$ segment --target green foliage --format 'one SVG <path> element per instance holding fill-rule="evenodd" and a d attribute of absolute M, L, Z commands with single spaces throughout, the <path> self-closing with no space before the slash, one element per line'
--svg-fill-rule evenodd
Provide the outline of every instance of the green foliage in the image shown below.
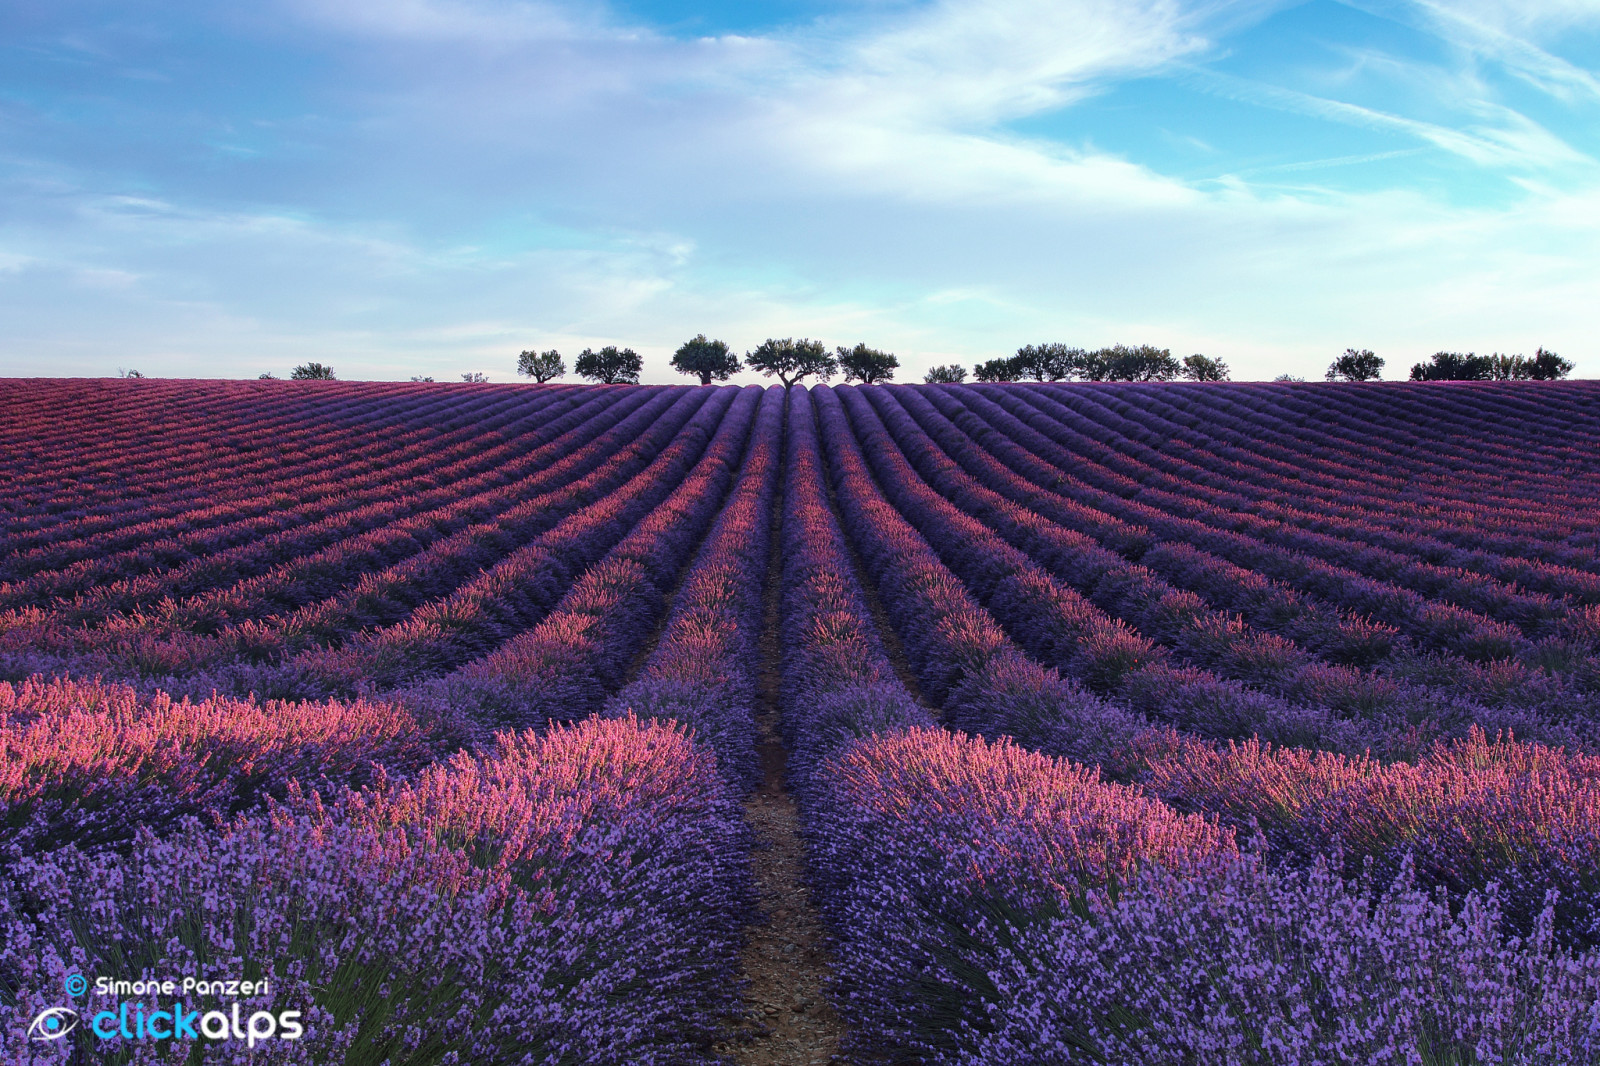
<path fill-rule="evenodd" d="M 1180 375 L 1189 380 L 1199 382 L 1210 382 L 1227 381 L 1230 377 L 1229 368 L 1225 361 L 1196 353 L 1185 357 L 1182 361 L 1183 367 Z"/>
<path fill-rule="evenodd" d="M 291 374 L 291 380 L 335 380 L 336 376 L 332 367 L 318 362 L 308 362 L 294 368 Z"/>
<path fill-rule="evenodd" d="M 575 366 L 578 374 L 602 384 L 637 384 L 642 370 L 642 357 L 631 349 L 619 349 L 614 346 L 605 346 L 597 352 L 587 348 L 578 356 Z"/>
<path fill-rule="evenodd" d="M 745 357 L 748 367 L 769 376 L 776 375 L 786 388 L 807 376 L 814 375 L 824 382 L 839 370 L 836 356 L 827 352 L 821 342 L 808 339 L 794 340 L 790 338 L 778 339 L 769 338 Z"/>
<path fill-rule="evenodd" d="M 1025 375 L 1022 361 L 1017 357 L 991 359 L 975 366 L 975 376 L 977 381 L 994 383 L 1019 381 Z"/>
<path fill-rule="evenodd" d="M 847 382 L 858 380 L 868 385 L 891 380 L 899 363 L 897 357 L 892 354 L 867 347 L 864 343 L 858 343 L 852 350 L 841 346 L 836 349 L 836 356 L 839 367 L 843 370 Z"/>
<path fill-rule="evenodd" d="M 1020 348 L 1014 358 L 1023 376 L 1040 381 L 1056 381 L 1070 378 L 1083 366 L 1086 354 L 1082 349 L 1070 348 L 1063 344 L 1053 342 L 1039 345 L 1028 345 Z"/>
<path fill-rule="evenodd" d="M 1356 382 L 1376 380 L 1380 377 L 1385 361 L 1370 350 L 1347 348 L 1344 354 L 1334 360 L 1327 369 L 1325 377 L 1328 381 L 1342 380 L 1349 382 Z"/>
<path fill-rule="evenodd" d="M 1183 366 L 1168 350 L 1146 345 L 1135 347 L 1116 345 L 1085 354 L 1079 373 L 1086 381 L 1170 381 L 1177 377 Z"/>
<path fill-rule="evenodd" d="M 1574 363 L 1540 347 L 1533 357 L 1497 353 L 1479 356 L 1474 353 L 1436 352 L 1428 362 L 1415 364 L 1410 370 L 1410 380 L 1417 381 L 1549 380 L 1558 380 L 1569 375 L 1574 368 Z"/>
<path fill-rule="evenodd" d="M 713 380 L 725 381 L 742 368 L 739 357 L 722 340 L 708 340 L 704 334 L 699 334 L 680 346 L 672 357 L 671 364 L 680 373 L 699 376 L 701 385 L 710 385 Z"/>
<path fill-rule="evenodd" d="M 924 382 L 930 384 L 940 384 L 961 383 L 965 381 L 967 374 L 966 368 L 958 364 L 949 364 L 932 367 L 925 375 Z"/>
<path fill-rule="evenodd" d="M 559 351 L 552 349 L 542 352 L 524 350 L 519 354 L 517 372 L 520 375 L 533 377 L 537 383 L 544 383 L 566 374 L 567 368 Z"/>
<path fill-rule="evenodd" d="M 1539 347 L 1534 357 L 1527 361 L 1527 378 L 1531 380 L 1558 380 L 1569 376 L 1575 368 L 1575 364 L 1553 352 Z"/>

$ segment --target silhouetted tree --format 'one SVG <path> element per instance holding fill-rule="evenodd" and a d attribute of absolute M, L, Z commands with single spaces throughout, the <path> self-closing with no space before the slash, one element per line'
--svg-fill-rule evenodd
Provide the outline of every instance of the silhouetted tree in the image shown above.
<path fill-rule="evenodd" d="M 977 381 L 994 383 L 1019 381 L 1024 375 L 1025 371 L 1021 361 L 1017 356 L 990 359 L 975 366 L 975 377 Z"/>
<path fill-rule="evenodd" d="M 525 350 L 519 354 L 517 372 L 520 375 L 533 377 L 537 383 L 544 383 L 566 374 L 567 368 L 559 351 L 552 349 L 542 352 Z"/>
<path fill-rule="evenodd" d="M 776 375 L 786 388 L 808 376 L 814 375 L 824 382 L 839 370 L 835 356 L 827 352 L 821 342 L 808 339 L 794 340 L 790 338 L 778 339 L 769 338 L 745 357 L 748 367 L 769 376 Z"/>
<path fill-rule="evenodd" d="M 1063 343 L 1052 342 L 1038 345 L 1027 345 L 1019 348 L 1013 359 L 1020 372 L 1019 377 L 1030 377 L 1039 381 L 1058 381 L 1071 377 L 1081 365 L 1084 354 L 1082 349 L 1070 348 Z"/>
<path fill-rule="evenodd" d="M 1135 347 L 1116 345 L 1086 354 L 1080 374 L 1087 380 L 1100 381 L 1169 381 L 1177 377 L 1183 366 L 1168 350 L 1146 345 Z"/>
<path fill-rule="evenodd" d="M 1183 368 L 1180 375 L 1189 380 L 1199 382 L 1216 382 L 1229 380 L 1230 375 L 1229 368 L 1225 361 L 1196 353 L 1182 359 Z"/>
<path fill-rule="evenodd" d="M 1385 360 L 1369 350 L 1358 350 L 1349 347 L 1344 353 L 1330 364 L 1325 374 L 1326 381 L 1341 380 L 1349 382 L 1359 382 L 1377 380 L 1380 376 Z"/>
<path fill-rule="evenodd" d="M 843 370 L 847 382 L 857 380 L 869 385 L 891 380 L 899 363 L 897 357 L 890 353 L 870 348 L 859 342 L 853 349 L 847 349 L 841 346 L 836 349 L 836 356 L 839 367 Z"/>
<path fill-rule="evenodd" d="M 1575 368 L 1575 363 L 1540 347 L 1528 362 L 1528 378 L 1532 380 L 1557 380 L 1567 377 Z"/>
<path fill-rule="evenodd" d="M 614 346 L 605 346 L 598 352 L 586 348 L 577 358 L 575 367 L 578 374 L 602 384 L 637 384 L 642 370 L 642 357 L 631 349 L 619 349 Z"/>
<path fill-rule="evenodd" d="M 708 340 L 704 334 L 698 334 L 692 339 L 682 344 L 672 357 L 671 365 L 682 374 L 699 376 L 701 385 L 710 385 L 713 380 L 725 381 L 742 368 L 738 355 L 730 351 L 729 346 L 721 340 Z"/>
<path fill-rule="evenodd" d="M 1465 354 L 1441 351 L 1434 353 L 1429 363 L 1417 363 L 1411 368 L 1410 379 L 1414 381 L 1433 381 L 1452 380 L 1456 381 L 1493 379 L 1495 371 L 1495 359 L 1490 356 L 1479 356 L 1471 352 Z"/>
<path fill-rule="evenodd" d="M 485 373 L 481 372 L 461 373 L 461 380 L 465 382 L 474 383 L 487 383 L 489 379 Z"/>
<path fill-rule="evenodd" d="M 270 372 L 264 372 L 258 375 L 258 380 L 277 380 L 274 374 Z"/>
<path fill-rule="evenodd" d="M 924 381 L 929 384 L 960 383 L 965 381 L 968 372 L 963 366 L 956 364 L 948 364 L 933 367 L 925 374 Z"/>
<path fill-rule="evenodd" d="M 413 375 L 410 380 L 416 383 L 431 383 L 435 379 L 431 376 Z"/>
<path fill-rule="evenodd" d="M 291 374 L 291 380 L 335 380 L 336 376 L 332 367 L 316 362 L 308 362 L 294 368 Z"/>

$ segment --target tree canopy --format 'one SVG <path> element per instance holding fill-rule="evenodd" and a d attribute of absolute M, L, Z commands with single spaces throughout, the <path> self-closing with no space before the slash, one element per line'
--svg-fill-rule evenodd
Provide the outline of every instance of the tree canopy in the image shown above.
<path fill-rule="evenodd" d="M 958 364 L 949 364 L 932 367 L 925 375 L 924 379 L 925 383 L 932 384 L 961 383 L 965 381 L 967 374 L 966 368 Z"/>
<path fill-rule="evenodd" d="M 291 380 L 335 380 L 336 376 L 332 367 L 318 362 L 308 362 L 294 368 L 291 374 Z"/>
<path fill-rule="evenodd" d="M 1185 357 L 1182 361 L 1183 367 L 1180 375 L 1189 380 L 1199 382 L 1210 382 L 1227 381 L 1230 377 L 1229 367 L 1225 361 L 1197 353 Z"/>
<path fill-rule="evenodd" d="M 843 370 L 846 381 L 859 381 L 868 385 L 891 380 L 899 362 L 894 354 L 870 348 L 863 343 L 859 343 L 850 350 L 841 346 L 836 349 L 836 356 L 839 367 Z"/>
<path fill-rule="evenodd" d="M 722 340 L 708 340 L 704 334 L 699 334 L 678 348 L 671 360 L 671 365 L 682 374 L 699 376 L 701 385 L 710 385 L 713 380 L 725 381 L 742 368 L 739 357 Z"/>
<path fill-rule="evenodd" d="M 615 346 L 605 346 L 597 352 L 586 348 L 577 358 L 575 366 L 578 374 L 602 384 L 637 384 L 642 370 L 642 357 L 631 349 L 619 349 Z"/>
<path fill-rule="evenodd" d="M 779 339 L 769 338 L 745 357 L 748 367 L 769 376 L 776 375 L 786 388 L 807 376 L 814 375 L 824 382 L 838 371 L 837 358 L 825 349 L 821 342 L 803 338 L 798 341 L 789 338 Z"/>
<path fill-rule="evenodd" d="M 1038 345 L 1027 345 L 1019 349 L 1012 361 L 1019 372 L 1018 378 L 1029 377 L 1039 381 L 1056 381 L 1068 379 L 1084 365 L 1085 352 L 1081 349 L 1071 348 L 1057 341 Z"/>
<path fill-rule="evenodd" d="M 1349 382 L 1358 382 L 1376 380 L 1380 377 L 1385 360 L 1369 350 L 1357 350 L 1349 347 L 1343 354 L 1332 362 L 1326 371 L 1325 378 L 1329 381 L 1341 380 Z"/>
<path fill-rule="evenodd" d="M 977 381 L 994 383 L 1001 382 L 1014 382 L 1019 380 L 1025 375 L 1019 357 L 1004 357 L 988 360 L 975 366 L 975 377 Z"/>
<path fill-rule="evenodd" d="M 520 375 L 533 377 L 537 383 L 544 383 L 567 374 L 567 368 L 559 351 L 553 349 L 542 352 L 525 350 L 519 354 L 517 372 Z"/>
<path fill-rule="evenodd" d="M 1183 366 L 1168 350 L 1146 345 L 1131 347 L 1120 344 L 1085 354 L 1079 374 L 1085 381 L 1171 381 L 1179 375 Z"/>
<path fill-rule="evenodd" d="M 1574 363 L 1540 347 L 1533 356 L 1493 354 L 1480 356 L 1473 353 L 1436 352 L 1427 363 L 1416 363 L 1409 372 L 1412 381 L 1535 380 L 1558 380 L 1569 375 L 1574 368 Z"/>

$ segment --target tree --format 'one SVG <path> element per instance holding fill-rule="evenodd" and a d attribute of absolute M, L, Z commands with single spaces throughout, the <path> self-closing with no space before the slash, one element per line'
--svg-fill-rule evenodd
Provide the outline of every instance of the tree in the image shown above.
<path fill-rule="evenodd" d="M 1287 373 L 1278 375 L 1273 380 L 1274 382 L 1291 383 L 1301 383 L 1306 380 L 1302 377 L 1295 376 Z"/>
<path fill-rule="evenodd" d="M 642 368 L 642 357 L 631 349 L 619 349 L 614 346 L 605 346 L 598 352 L 586 348 L 577 358 L 575 366 L 578 374 L 602 384 L 637 384 Z"/>
<path fill-rule="evenodd" d="M 564 375 L 568 371 L 563 359 L 558 350 L 551 349 L 543 352 L 525 350 L 519 354 L 517 374 L 533 377 L 537 383 L 544 383 Z"/>
<path fill-rule="evenodd" d="M 992 359 L 975 366 L 975 377 L 977 381 L 994 383 L 1019 381 L 1024 375 L 1025 371 L 1021 361 L 1017 356 Z"/>
<path fill-rule="evenodd" d="M 1528 377 L 1532 380 L 1557 380 L 1567 377 L 1575 368 L 1575 364 L 1553 352 L 1544 349 L 1540 347 L 1533 358 L 1528 361 Z"/>
<path fill-rule="evenodd" d="M 145 375 L 136 369 L 127 369 L 119 367 L 118 372 L 119 378 L 130 379 L 142 379 Z"/>
<path fill-rule="evenodd" d="M 966 368 L 957 364 L 950 364 L 932 367 L 926 374 L 924 379 L 925 383 L 932 384 L 961 383 L 965 381 L 967 374 Z"/>
<path fill-rule="evenodd" d="M 274 374 L 269 371 L 258 375 L 258 380 L 277 380 Z"/>
<path fill-rule="evenodd" d="M 489 379 L 485 373 L 481 372 L 461 373 L 461 380 L 465 382 L 474 383 L 487 383 Z"/>
<path fill-rule="evenodd" d="M 420 375 L 413 375 L 410 380 L 415 383 L 432 383 L 435 379 L 430 375 L 426 376 Z"/>
<path fill-rule="evenodd" d="M 1080 372 L 1085 379 L 1097 381 L 1170 381 L 1177 377 L 1183 366 L 1168 350 L 1145 345 L 1135 348 L 1122 345 L 1115 345 L 1086 355 Z"/>
<path fill-rule="evenodd" d="M 291 374 L 291 380 L 335 380 L 336 376 L 332 367 L 316 362 L 308 362 L 294 368 Z"/>
<path fill-rule="evenodd" d="M 1348 347 L 1342 356 L 1335 359 L 1329 366 L 1324 377 L 1329 381 L 1341 380 L 1349 382 L 1361 382 L 1379 379 L 1385 360 L 1369 350 L 1358 350 Z"/>
<path fill-rule="evenodd" d="M 671 364 L 680 373 L 699 376 L 701 385 L 710 385 L 713 380 L 726 381 L 730 375 L 742 369 L 739 357 L 722 340 L 708 340 L 704 334 L 699 334 L 680 346 L 672 357 Z"/>
<path fill-rule="evenodd" d="M 1070 348 L 1061 343 L 1052 342 L 1038 345 L 1027 345 L 1018 349 L 1014 361 L 1020 372 L 1019 376 L 1031 377 L 1039 381 L 1057 381 L 1069 378 L 1081 367 L 1085 354 L 1082 349 Z"/>
<path fill-rule="evenodd" d="M 844 373 L 847 382 L 857 380 L 869 385 L 891 380 L 895 370 L 899 365 L 898 359 L 893 354 L 869 348 L 863 343 L 858 343 L 852 350 L 841 346 L 836 349 L 837 362 Z"/>
<path fill-rule="evenodd" d="M 1411 368 L 1410 379 L 1414 381 L 1471 380 L 1487 380 L 1492 378 L 1495 372 L 1495 359 L 1491 356 L 1478 356 L 1471 352 L 1465 354 L 1441 351 L 1434 354 L 1429 363 L 1417 363 Z"/>
<path fill-rule="evenodd" d="M 1189 380 L 1199 382 L 1216 382 L 1229 380 L 1230 375 L 1228 366 L 1225 361 L 1196 353 L 1182 359 L 1183 368 L 1180 375 Z"/>
<path fill-rule="evenodd" d="M 814 375 L 824 382 L 839 370 L 835 356 L 827 352 L 821 342 L 803 338 L 797 342 L 789 337 L 781 340 L 769 338 L 745 357 L 748 367 L 769 376 L 776 375 L 786 389 L 807 376 Z"/>
<path fill-rule="evenodd" d="M 1488 357 L 1490 361 L 1489 378 L 1493 380 L 1556 380 L 1567 376 L 1573 368 L 1573 363 L 1541 348 L 1532 359 L 1521 355 L 1504 355 L 1496 353 Z"/>

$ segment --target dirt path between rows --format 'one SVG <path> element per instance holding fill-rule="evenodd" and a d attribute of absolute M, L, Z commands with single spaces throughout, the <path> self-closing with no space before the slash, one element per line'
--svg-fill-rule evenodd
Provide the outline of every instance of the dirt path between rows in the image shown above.
<path fill-rule="evenodd" d="M 762 784 L 745 802 L 745 811 L 757 837 L 753 863 L 759 906 L 765 919 L 749 927 L 743 959 L 750 1021 L 747 1039 L 731 1040 L 716 1049 L 744 1066 L 820 1066 L 835 1060 L 844 1029 L 824 990 L 830 970 L 825 926 L 807 888 L 805 847 L 797 805 L 785 786 L 786 753 L 778 731 L 781 656 L 779 633 L 782 562 L 781 551 L 782 480 L 775 500 L 761 639 L 756 713 L 763 772 Z"/>

